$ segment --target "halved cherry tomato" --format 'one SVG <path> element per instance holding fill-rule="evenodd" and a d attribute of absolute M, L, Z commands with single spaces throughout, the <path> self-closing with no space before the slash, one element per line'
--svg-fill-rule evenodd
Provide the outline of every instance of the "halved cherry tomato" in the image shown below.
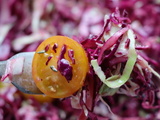
<path fill-rule="evenodd" d="M 56 98 L 62 98 L 70 96 L 82 87 L 87 73 L 89 69 L 89 65 L 87 56 L 84 49 L 83 48 L 79 43 L 67 37 L 63 36 L 53 36 L 43 41 L 37 49 L 34 56 L 32 66 L 32 72 L 33 78 L 38 88 L 45 94 L 51 97 Z"/>
<path fill-rule="evenodd" d="M 22 93 L 22 95 L 23 95 L 25 99 L 29 99 L 32 98 L 39 102 L 40 103 L 51 103 L 52 102 L 54 98 L 44 95 L 34 95 Z"/>

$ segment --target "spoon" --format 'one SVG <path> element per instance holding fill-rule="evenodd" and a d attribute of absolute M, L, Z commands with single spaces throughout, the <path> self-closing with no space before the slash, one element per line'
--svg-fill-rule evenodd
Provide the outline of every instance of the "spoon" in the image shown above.
<path fill-rule="evenodd" d="M 12 83 L 17 89 L 24 93 L 31 94 L 43 94 L 37 87 L 35 84 L 33 79 L 32 78 L 32 61 L 34 54 L 34 52 L 22 52 L 24 53 L 20 53 L 13 56 L 9 59 L 5 61 L 0 61 L 0 75 L 1 81 L 6 82 Z"/>

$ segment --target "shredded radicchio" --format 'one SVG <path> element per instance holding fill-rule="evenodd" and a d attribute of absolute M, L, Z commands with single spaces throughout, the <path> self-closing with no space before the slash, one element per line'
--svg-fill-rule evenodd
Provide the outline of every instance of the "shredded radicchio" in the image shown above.
<path fill-rule="evenodd" d="M 46 64 L 47 66 L 52 58 L 52 56 L 49 56 L 46 62 Z"/>
<path fill-rule="evenodd" d="M 71 48 L 68 52 L 68 55 L 72 62 L 72 64 L 75 64 L 74 52 Z"/>
<path fill-rule="evenodd" d="M 93 119 L 101 119 L 97 116 L 95 116 L 96 110 L 88 109 L 92 106 L 96 108 L 95 101 L 98 100 L 92 101 L 93 97 L 89 99 L 88 96 L 96 96 L 100 95 L 99 100 L 105 105 L 108 110 L 112 115 L 110 117 L 105 113 L 106 116 L 111 119 L 120 119 L 119 115 L 118 117 L 119 110 L 124 109 L 120 107 L 116 109 L 116 105 L 119 104 L 114 103 L 116 98 L 122 97 L 122 95 L 127 95 L 124 97 L 124 101 L 123 105 L 125 106 L 125 102 L 129 98 L 135 102 L 135 111 L 139 103 L 144 110 L 144 111 L 148 109 L 159 109 L 160 105 L 155 100 L 159 99 L 159 97 L 155 95 L 159 92 L 158 87 L 152 78 L 156 78 L 156 82 L 159 82 L 160 76 L 156 71 L 152 69 L 148 62 L 153 61 L 152 58 L 148 58 L 143 50 L 148 49 L 139 43 L 142 38 L 138 38 L 136 34 L 132 30 L 131 22 L 127 17 L 120 14 L 119 10 L 116 10 L 116 12 L 107 17 L 102 31 L 99 36 L 95 36 L 82 41 L 81 43 L 89 55 L 89 56 L 93 69 L 90 69 L 90 75 L 91 73 L 93 78 L 89 78 L 96 82 L 91 84 L 96 88 L 93 89 L 90 83 L 86 77 L 86 87 L 82 91 L 80 100 L 79 104 L 82 106 L 84 105 L 83 111 L 80 116 L 80 119 L 92 118 Z M 128 101 L 128 111 L 132 105 Z M 132 115 L 137 116 L 136 110 Z M 141 50 L 136 48 L 137 45 L 140 46 Z M 82 96 L 86 91 L 87 96 Z M 83 99 L 87 99 L 88 101 L 84 102 Z M 92 88 L 92 92 L 88 89 Z M 95 93 L 99 90 L 99 94 Z M 132 98 L 136 96 L 138 99 Z M 126 110 L 126 115 L 129 114 Z M 89 101 L 93 103 L 88 104 Z M 115 105 L 111 107 L 110 104 Z"/>
<path fill-rule="evenodd" d="M 55 53 L 58 51 L 56 49 L 58 48 L 58 44 L 56 42 L 53 46 L 53 48 L 52 48 Z"/>
<path fill-rule="evenodd" d="M 45 48 L 45 52 L 47 52 L 49 50 L 50 44 L 48 44 Z"/>
<path fill-rule="evenodd" d="M 59 58 L 57 62 L 58 69 L 62 75 L 66 78 L 68 82 L 71 80 L 73 75 L 72 74 L 72 67 L 69 62 L 69 61 L 64 58 L 64 54 L 66 53 L 66 47 L 68 46 L 64 45 L 63 44 Z"/>

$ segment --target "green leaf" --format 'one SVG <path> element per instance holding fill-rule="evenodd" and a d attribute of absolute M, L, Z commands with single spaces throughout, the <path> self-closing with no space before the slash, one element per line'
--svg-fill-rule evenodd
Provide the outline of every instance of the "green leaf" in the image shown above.
<path fill-rule="evenodd" d="M 103 84 L 100 89 L 99 92 L 100 95 L 105 96 L 111 96 L 115 94 L 117 92 L 119 88 L 110 88 L 105 84 Z"/>
<path fill-rule="evenodd" d="M 95 72 L 102 82 L 106 85 L 111 88 L 118 88 L 127 82 L 127 81 L 130 77 L 132 71 L 136 62 L 137 56 L 137 54 L 135 48 L 135 41 L 134 34 L 132 30 L 128 30 L 127 34 L 129 39 L 130 39 L 130 42 L 128 52 L 128 59 L 124 69 L 122 75 L 114 75 L 106 79 L 104 72 L 101 69 L 101 68 L 98 64 L 97 60 L 93 60 L 91 61 L 91 65 L 92 65 Z"/>

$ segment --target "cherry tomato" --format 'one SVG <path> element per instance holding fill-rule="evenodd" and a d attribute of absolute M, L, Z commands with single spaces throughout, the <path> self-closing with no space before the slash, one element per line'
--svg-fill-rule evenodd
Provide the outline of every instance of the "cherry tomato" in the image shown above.
<path fill-rule="evenodd" d="M 53 101 L 53 98 L 50 97 L 45 95 L 34 95 L 22 93 L 22 95 L 23 95 L 25 99 L 29 99 L 32 98 L 39 102 L 40 103 L 47 103 L 45 102 L 50 103 Z"/>
<path fill-rule="evenodd" d="M 32 68 L 32 72 L 33 78 L 38 88 L 45 94 L 51 97 L 56 98 L 62 98 L 70 96 L 82 87 L 87 73 L 89 69 L 88 57 L 87 56 L 85 51 L 81 45 L 77 42 L 67 37 L 63 36 L 54 36 L 47 39 L 40 44 L 36 51 L 33 59 Z"/>

